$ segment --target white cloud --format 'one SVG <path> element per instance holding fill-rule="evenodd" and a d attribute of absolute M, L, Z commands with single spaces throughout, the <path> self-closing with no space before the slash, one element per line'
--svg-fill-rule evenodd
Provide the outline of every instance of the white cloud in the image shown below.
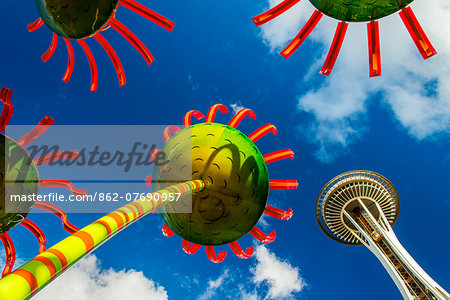
<path fill-rule="evenodd" d="M 249 292 L 245 290 L 244 286 L 240 285 L 239 286 L 239 299 L 244 300 L 259 300 L 260 298 L 258 295 L 257 291 L 255 289 L 253 292 Z"/>
<path fill-rule="evenodd" d="M 226 280 L 229 276 L 229 271 L 227 268 L 217 279 L 213 280 L 209 280 L 208 285 L 204 293 L 199 296 L 198 299 L 201 300 L 206 300 L 213 299 L 213 298 L 216 294 L 217 290 L 221 289 L 222 286 L 225 279 Z"/>
<path fill-rule="evenodd" d="M 3 247 L 3 244 L 0 243 L 0 275 L 3 271 L 6 263 L 6 254 Z M 22 259 L 22 258 L 18 256 L 18 252 L 16 252 L 15 263 L 12 270 L 13 271 L 15 270 L 24 264 L 26 261 Z"/>
<path fill-rule="evenodd" d="M 229 105 L 231 108 L 234 114 L 238 113 L 240 110 L 244 109 L 244 105 L 243 107 L 239 101 L 238 103 L 234 103 Z"/>
<path fill-rule="evenodd" d="M 106 270 L 102 270 L 99 262 L 95 255 L 90 255 L 82 260 L 75 266 L 62 275 L 40 292 L 32 299 L 53 300 L 51 299 L 80 300 L 114 300 L 131 299 L 138 300 L 153 299 L 157 300 L 168 299 L 167 293 L 164 288 L 156 284 L 150 279 L 146 278 L 144 274 L 134 270 L 122 271 L 116 271 L 112 269 Z"/>
<path fill-rule="evenodd" d="M 450 4 L 445 0 L 435 0 L 432 5 L 426 0 L 417 0 L 411 5 L 419 21 L 439 54 L 424 62 L 417 50 L 398 15 L 393 15 L 380 20 L 381 45 L 383 77 L 368 79 L 367 41 L 365 24 L 350 24 L 341 52 L 331 76 L 327 78 L 317 74 L 325 58 L 336 27 L 337 21 L 324 16 L 307 42 L 315 42 L 316 53 L 303 53 L 301 47 L 295 55 L 302 55 L 307 60 L 314 57 L 310 70 L 303 78 L 301 87 L 304 92 L 298 98 L 299 111 L 309 114 L 313 120 L 307 127 L 301 127 L 311 142 L 316 144 L 318 148 L 316 155 L 319 160 L 329 162 L 361 136 L 364 130 L 370 98 L 383 103 L 392 111 L 386 113 L 394 116 L 401 126 L 413 137 L 420 140 L 450 131 L 450 86 L 446 83 L 450 81 L 450 35 Z M 276 20 L 262 27 L 262 36 L 271 49 L 281 49 L 294 37 L 314 9 L 308 1 L 302 1 Z M 312 77 L 316 80 L 323 80 L 321 86 L 312 88 L 310 81 Z M 268 0 L 272 6 L 281 1 Z"/>
<path fill-rule="evenodd" d="M 262 29 L 261 34 L 264 40 L 273 51 L 279 51 L 284 44 L 295 36 L 298 32 L 298 28 L 305 23 L 311 13 L 314 11 L 311 5 L 302 5 L 301 1 L 284 14 L 269 22 L 261 26 Z M 281 2 L 281 0 L 268 0 L 270 7 L 274 6 Z M 269 6 L 265 8 L 269 10 Z"/>
<path fill-rule="evenodd" d="M 207 283 L 204 292 L 196 298 L 200 300 L 219 299 L 227 299 L 234 298 L 245 300 L 274 299 L 291 299 L 296 294 L 302 291 L 306 284 L 300 274 L 298 268 L 294 267 L 287 261 L 279 259 L 264 246 L 260 245 L 255 248 L 255 253 L 252 257 L 253 263 L 250 269 L 250 276 L 244 274 L 243 270 L 235 268 L 226 268 L 216 279 L 210 279 Z"/>
<path fill-rule="evenodd" d="M 258 246 L 255 251 L 255 257 L 257 261 L 256 265 L 251 270 L 253 276 L 252 280 L 255 284 L 260 285 L 264 282 L 268 287 L 268 292 L 264 299 L 281 299 L 292 298 L 292 295 L 301 291 L 302 291 L 306 284 L 299 273 L 299 269 L 294 267 L 287 262 L 279 259 L 272 253 L 268 251 L 266 247 L 262 246 Z M 255 296 L 252 294 L 246 294 L 250 300 Z"/>

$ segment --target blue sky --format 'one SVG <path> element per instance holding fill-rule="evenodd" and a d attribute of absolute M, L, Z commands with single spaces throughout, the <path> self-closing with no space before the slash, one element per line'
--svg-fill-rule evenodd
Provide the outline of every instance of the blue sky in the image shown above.
<path fill-rule="evenodd" d="M 210 264 L 203 250 L 190 257 L 182 251 L 180 237 L 164 238 L 161 233 L 162 220 L 156 215 L 150 215 L 124 231 L 97 250 L 94 255 L 47 288 L 42 299 L 58 299 L 57 292 L 79 297 L 95 295 L 96 299 L 118 299 L 119 292 L 126 290 L 144 298 L 197 299 L 239 298 L 350 299 L 377 299 L 400 299 L 400 294 L 376 258 L 366 248 L 341 245 L 329 239 L 320 230 L 314 218 L 315 199 L 324 184 L 339 173 L 355 169 L 367 169 L 381 173 L 393 182 L 399 193 L 401 202 L 400 216 L 394 228 L 399 239 L 417 261 L 443 288 L 450 289 L 449 225 L 450 199 L 446 191 L 450 184 L 449 169 L 450 91 L 448 87 L 450 63 L 450 11 L 444 0 L 434 1 L 432 5 L 423 0 L 414 1 L 412 7 L 439 54 L 424 63 L 397 15 L 381 20 L 383 74 L 382 78 L 368 79 L 365 26 L 351 24 L 335 69 L 329 78 L 318 75 L 337 22 L 325 17 L 305 44 L 287 61 L 277 53 L 298 31 L 312 12 L 309 2 L 304 0 L 278 20 L 256 29 L 250 18 L 270 8 L 266 0 L 236 1 L 140 1 L 176 22 L 175 28 L 172 34 L 121 7 L 116 17 L 142 39 L 157 60 L 149 68 L 136 51 L 120 36 L 110 30 L 104 33 L 121 58 L 127 77 L 128 84 L 120 89 L 110 59 L 94 41 L 88 41 L 99 66 L 99 87 L 96 93 L 89 92 L 90 75 L 87 60 L 78 45 L 74 45 L 76 55 L 75 70 L 69 85 L 61 80 L 67 64 L 67 54 L 62 40 L 53 58 L 45 64 L 39 59 L 51 42 L 51 32 L 44 27 L 33 33 L 27 33 L 26 25 L 39 17 L 33 3 L 21 0 L 0 2 L 3 44 L 0 50 L 2 60 L 0 84 L 14 90 L 13 101 L 16 110 L 11 124 L 35 124 L 48 113 L 60 124 L 92 125 L 107 124 L 179 124 L 187 110 L 196 109 L 205 113 L 212 104 L 238 105 L 253 109 L 258 117 L 256 121 L 246 119 L 239 128 L 248 133 L 266 123 L 276 124 L 278 137 L 268 136 L 257 143 L 263 153 L 289 147 L 297 153 L 295 160 L 274 163 L 269 169 L 271 178 L 299 179 L 300 187 L 297 191 L 271 191 L 269 202 L 286 209 L 291 206 L 295 216 L 288 222 L 267 218 L 264 230 L 277 230 L 277 240 L 266 247 L 258 247 L 256 255 L 248 260 L 240 260 L 230 253 L 223 264 Z M 21 262 L 26 261 L 35 255 L 38 248 L 33 236 L 20 227 L 10 230 Z M 66 236 L 57 219 L 50 215 L 33 214 L 30 218 L 43 228 L 51 245 Z M 70 219 L 81 228 L 102 216 L 93 214 L 71 214 Z M 241 245 L 246 246 L 255 243 L 251 238 L 243 238 Z M 231 116 L 219 115 L 217 121 L 227 123 Z M 375 286 L 377 293 L 364 294 Z"/>

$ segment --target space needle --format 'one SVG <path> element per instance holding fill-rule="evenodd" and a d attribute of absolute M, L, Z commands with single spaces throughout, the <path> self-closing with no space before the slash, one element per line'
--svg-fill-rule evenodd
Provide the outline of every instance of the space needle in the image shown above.
<path fill-rule="evenodd" d="M 450 300 L 450 295 L 424 271 L 399 242 L 392 228 L 398 217 L 400 205 L 398 194 L 393 185 L 384 177 L 374 172 L 368 171 L 350 171 L 342 174 L 329 181 L 321 191 L 316 203 L 316 218 L 321 229 L 332 239 L 341 243 L 351 245 L 364 245 L 378 258 L 397 286 L 404 299 L 429 299 Z"/>

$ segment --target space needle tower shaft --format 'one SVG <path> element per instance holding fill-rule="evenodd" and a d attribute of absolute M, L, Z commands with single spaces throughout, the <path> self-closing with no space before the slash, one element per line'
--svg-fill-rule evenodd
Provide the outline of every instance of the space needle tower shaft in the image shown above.
<path fill-rule="evenodd" d="M 321 228 L 329 237 L 341 243 L 353 245 L 363 244 L 377 257 L 393 280 L 398 288 L 404 299 L 429 299 L 450 300 L 450 295 L 427 274 L 403 247 L 397 238 L 392 228 L 398 216 L 399 208 L 399 201 L 397 192 L 391 183 L 381 175 L 368 171 L 352 171 L 340 175 L 329 182 L 322 190 L 316 203 L 316 217 Z"/>

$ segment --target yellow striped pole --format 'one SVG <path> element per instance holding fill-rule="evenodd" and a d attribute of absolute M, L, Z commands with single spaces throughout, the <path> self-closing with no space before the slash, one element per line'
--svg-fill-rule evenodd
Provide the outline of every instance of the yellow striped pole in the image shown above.
<path fill-rule="evenodd" d="M 43 288 L 54 279 L 77 262 L 121 230 L 145 215 L 164 205 L 163 199 L 169 199 L 169 195 L 175 193 L 181 193 L 181 195 L 186 195 L 198 192 L 205 188 L 205 182 L 202 180 L 194 180 L 174 185 L 153 193 L 148 196 L 128 204 L 83 228 L 37 256 L 0 280 L 0 300 L 20 300 L 29 299 Z M 168 197 L 162 197 L 164 193 Z"/>

